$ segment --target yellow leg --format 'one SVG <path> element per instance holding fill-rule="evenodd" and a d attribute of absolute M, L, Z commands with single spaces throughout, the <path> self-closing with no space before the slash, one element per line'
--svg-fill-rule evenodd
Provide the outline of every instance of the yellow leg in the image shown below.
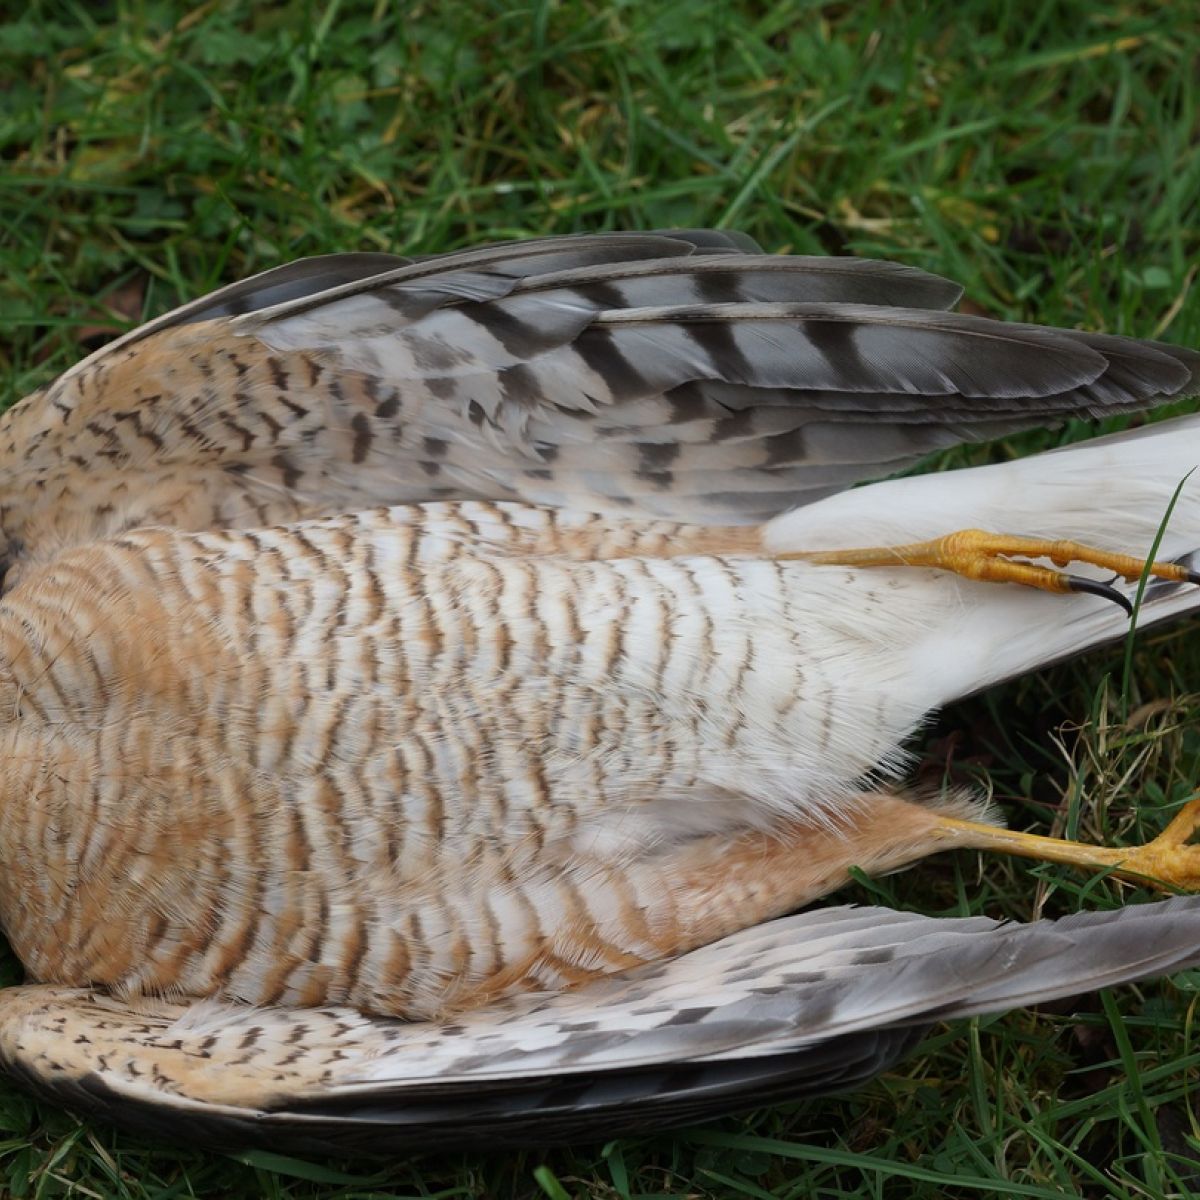
<path fill-rule="evenodd" d="M 1009 556 L 1018 555 L 1027 558 L 1047 558 L 1060 567 L 1073 562 L 1090 564 L 1132 581 L 1139 579 L 1145 567 L 1145 559 L 1106 551 L 1067 540 L 1040 539 L 997 534 L 979 530 L 962 530 L 930 541 L 889 547 L 867 547 L 847 550 L 786 552 L 778 557 L 805 560 L 820 564 L 863 567 L 901 565 L 945 570 L 976 580 L 1017 583 L 1056 593 L 1087 592 L 1104 596 L 1131 611 L 1127 598 L 1110 585 L 1027 562 L 1013 562 Z M 1179 582 L 1200 583 L 1200 576 L 1175 562 L 1152 562 L 1150 572 L 1154 577 Z"/>
<path fill-rule="evenodd" d="M 1200 797 L 1187 802 L 1159 837 L 1141 847 L 1106 848 L 1012 831 L 950 817 L 938 817 L 934 836 L 957 847 L 967 847 L 1076 866 L 1093 870 L 1110 870 L 1123 878 L 1143 883 L 1147 882 L 1169 889 L 1200 890 L 1200 844 L 1192 844 L 1191 839 L 1200 829 Z"/>

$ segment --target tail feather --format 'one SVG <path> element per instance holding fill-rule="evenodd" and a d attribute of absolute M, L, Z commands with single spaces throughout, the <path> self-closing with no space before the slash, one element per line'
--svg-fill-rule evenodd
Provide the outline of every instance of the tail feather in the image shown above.
<path fill-rule="evenodd" d="M 1191 415 L 1019 460 L 984 467 L 887 481 L 844 493 L 770 521 L 763 540 L 776 551 L 904 544 L 972 527 L 1024 536 L 1068 539 L 1137 556 L 1148 556 L 1162 531 L 1157 558 L 1200 565 L 1200 471 L 1200 415 Z M 939 664 L 938 705 L 1127 635 L 1130 621 L 1116 604 L 1094 596 L 1057 596 L 1019 587 L 973 582 L 925 571 L 921 603 L 930 618 L 927 633 L 915 641 L 912 651 L 924 674 L 930 662 Z M 1137 619 L 1141 628 L 1200 610 L 1200 586 L 1153 581 L 1146 588 Z M 1139 587 L 1093 568 L 1072 566 L 1070 571 L 1112 583 L 1132 601 Z M 913 579 L 915 568 L 895 568 L 895 575 Z"/>

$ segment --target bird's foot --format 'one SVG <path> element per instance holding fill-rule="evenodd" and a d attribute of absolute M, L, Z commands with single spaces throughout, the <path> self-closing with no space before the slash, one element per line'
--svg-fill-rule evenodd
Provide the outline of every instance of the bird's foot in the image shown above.
<path fill-rule="evenodd" d="M 1087 592 L 1112 600 L 1132 615 L 1132 607 L 1127 597 L 1110 584 L 1025 561 L 1013 561 L 1013 555 L 1025 559 L 1048 559 L 1061 568 L 1071 563 L 1090 564 L 1133 582 L 1139 579 L 1148 566 L 1145 559 L 1103 550 L 1072 541 L 1023 537 L 969 529 L 924 542 L 888 547 L 868 547 L 846 550 L 788 552 L 780 557 L 802 559 L 820 564 L 863 567 L 874 566 L 911 566 L 946 570 L 973 580 L 1016 583 L 1055 593 Z M 1200 575 L 1172 561 L 1149 563 L 1149 575 L 1170 581 L 1200 584 Z"/>
<path fill-rule="evenodd" d="M 1200 831 L 1200 797 L 1185 804 L 1160 835 L 1147 844 L 1128 851 L 1119 868 L 1119 873 L 1128 878 L 1147 880 L 1162 886 L 1187 891 L 1200 891 L 1200 842 L 1196 839 Z"/>
<path fill-rule="evenodd" d="M 936 835 L 944 844 L 1010 854 L 1089 869 L 1109 871 L 1123 878 L 1167 890 L 1200 891 L 1200 801 L 1200 796 L 1186 803 L 1160 835 L 1142 846 L 1126 848 L 1100 847 L 1060 839 L 1017 832 L 947 817 L 940 818 Z"/>

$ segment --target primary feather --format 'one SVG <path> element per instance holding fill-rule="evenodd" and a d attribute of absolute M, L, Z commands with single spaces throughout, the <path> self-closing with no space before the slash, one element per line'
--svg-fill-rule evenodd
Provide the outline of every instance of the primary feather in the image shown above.
<path fill-rule="evenodd" d="M 960 295 L 958 286 L 904 265 L 853 259 L 768 256 L 740 235 L 680 231 L 535 239 L 416 260 L 377 255 L 328 256 L 284 266 L 186 305 L 106 347 L 0 418 L 0 524 L 14 581 L 26 564 L 49 561 L 64 548 L 149 523 L 196 529 L 259 526 L 385 504 L 474 499 L 536 503 L 619 516 L 748 525 L 868 479 L 890 474 L 938 448 L 1078 415 L 1103 415 L 1145 407 L 1194 389 L 1200 357 L 1183 349 L 1107 336 L 1008 324 L 944 312 Z"/>
<path fill-rule="evenodd" d="M 132 1010 L 95 994 L 40 986 L 0 993 L 0 1063 L 67 1104 L 145 1131 L 175 1133 L 185 1121 L 189 1140 L 371 1154 L 442 1144 L 463 1148 L 595 1139 L 695 1120 L 736 1107 L 850 1088 L 891 1065 L 931 1023 L 1009 1008 L 1193 966 L 1200 960 L 1200 899 L 1184 899 L 1023 925 L 1001 925 L 985 918 L 937 919 L 879 908 L 821 909 L 744 931 L 688 955 L 583 989 L 550 997 L 524 996 L 458 1017 L 451 1026 L 366 1019 L 352 1009 L 293 1010 L 144 1002 Z"/>

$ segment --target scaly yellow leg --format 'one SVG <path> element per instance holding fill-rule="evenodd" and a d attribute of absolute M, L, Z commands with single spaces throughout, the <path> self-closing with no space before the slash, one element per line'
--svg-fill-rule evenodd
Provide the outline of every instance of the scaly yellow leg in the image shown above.
<path fill-rule="evenodd" d="M 1072 562 L 1090 564 L 1132 581 L 1139 579 L 1145 567 L 1145 559 L 1107 551 L 1068 540 L 1039 539 L 967 529 L 925 542 L 888 547 L 868 547 L 846 550 L 786 552 L 778 557 L 804 560 L 820 564 L 861 567 L 902 565 L 946 570 L 974 580 L 1017 583 L 1055 593 L 1086 592 L 1103 596 L 1132 611 L 1128 599 L 1108 584 L 1025 562 L 1014 562 L 1007 556 L 1018 555 L 1027 558 L 1047 558 L 1060 567 Z M 1178 582 L 1200 583 L 1200 576 L 1177 563 L 1153 562 L 1149 571 L 1155 577 Z"/>
<path fill-rule="evenodd" d="M 1075 842 L 1011 831 L 979 823 L 939 815 L 933 836 L 957 847 L 967 847 L 1076 866 L 1093 870 L 1111 870 L 1122 878 L 1172 889 L 1200 890 L 1200 845 L 1190 841 L 1200 828 L 1200 797 L 1188 802 L 1158 837 L 1143 846 L 1127 848 L 1097 847 Z"/>

